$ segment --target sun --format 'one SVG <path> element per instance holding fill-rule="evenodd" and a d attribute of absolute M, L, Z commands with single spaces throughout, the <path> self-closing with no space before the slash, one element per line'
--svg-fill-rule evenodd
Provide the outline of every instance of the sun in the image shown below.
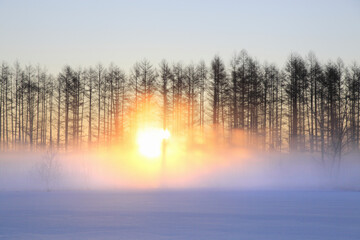
<path fill-rule="evenodd" d="M 148 129 L 143 129 L 138 131 L 137 136 L 137 142 L 139 149 L 140 154 L 148 158 L 156 158 L 160 156 L 161 154 L 162 147 L 162 143 L 164 139 L 168 139 L 170 137 L 170 133 L 166 128 L 166 130 L 158 128 L 146 128 Z"/>

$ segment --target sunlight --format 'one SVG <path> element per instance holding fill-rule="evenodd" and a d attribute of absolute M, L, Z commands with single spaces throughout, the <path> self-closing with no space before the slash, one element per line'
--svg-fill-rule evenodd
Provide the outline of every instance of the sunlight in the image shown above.
<path fill-rule="evenodd" d="M 156 158 L 160 156 L 161 155 L 162 145 L 162 141 L 165 139 L 169 139 L 170 135 L 170 133 L 167 129 L 165 130 L 157 128 L 147 128 L 149 129 L 144 129 L 139 131 L 137 135 L 137 142 L 139 149 L 140 154 L 148 158 Z"/>

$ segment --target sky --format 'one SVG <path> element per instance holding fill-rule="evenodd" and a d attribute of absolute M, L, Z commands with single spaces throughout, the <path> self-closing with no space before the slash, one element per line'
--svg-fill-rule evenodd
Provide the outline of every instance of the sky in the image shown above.
<path fill-rule="evenodd" d="M 220 55 L 228 66 L 232 56 L 243 49 L 262 63 L 266 61 L 283 67 L 291 51 L 305 56 L 309 51 L 314 51 L 320 61 L 325 62 L 341 57 L 347 65 L 355 61 L 360 63 L 360 0 L 273 0 L 245 1 L 217 0 L 198 1 L 184 0 L 180 1 L 170 0 L 136 1 L 64 0 L 60 1 L 46 0 L 0 0 L 0 61 L 5 61 L 11 64 L 17 60 L 22 64 L 39 64 L 45 66 L 51 73 L 58 73 L 65 64 L 86 67 L 100 63 L 107 65 L 113 62 L 126 71 L 130 69 L 136 61 L 147 59 L 156 65 L 163 59 L 173 62 L 194 63 L 204 59 L 208 64 L 215 54 Z"/>

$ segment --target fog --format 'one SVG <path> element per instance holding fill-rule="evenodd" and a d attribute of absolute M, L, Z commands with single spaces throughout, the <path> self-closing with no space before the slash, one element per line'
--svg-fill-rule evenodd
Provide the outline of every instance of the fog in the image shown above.
<path fill-rule="evenodd" d="M 316 154 L 265 153 L 249 149 L 227 147 L 220 150 L 194 149 L 188 151 L 175 157 L 166 159 L 166 167 L 161 163 L 162 159 L 148 159 L 123 151 L 116 152 L 108 151 L 103 151 L 63 153 L 55 153 L 52 165 L 45 165 L 49 160 L 46 152 L 9 152 L 0 154 L 0 190 L 113 190 L 204 189 L 268 190 L 275 189 L 300 190 L 329 190 L 333 189 L 350 190 L 359 190 L 360 176 L 360 156 L 349 154 L 343 157 L 340 167 L 334 171 L 327 162 L 322 163 L 320 156 Z"/>

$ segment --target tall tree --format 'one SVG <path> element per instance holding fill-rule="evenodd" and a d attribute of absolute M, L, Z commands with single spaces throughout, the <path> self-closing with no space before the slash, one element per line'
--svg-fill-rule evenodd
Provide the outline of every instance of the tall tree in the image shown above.
<path fill-rule="evenodd" d="M 224 99 L 225 89 L 227 85 L 226 79 L 226 75 L 225 66 L 222 60 L 219 56 L 215 56 L 212 61 L 211 64 L 211 76 L 209 93 L 211 98 L 212 120 L 212 124 L 216 127 L 220 124 L 223 104 Z"/>
<path fill-rule="evenodd" d="M 296 54 L 291 54 L 286 66 L 285 70 L 287 75 L 287 79 L 286 90 L 290 104 L 289 109 L 291 118 L 290 127 L 290 150 L 294 151 L 298 151 L 298 144 L 299 138 L 298 140 L 299 115 L 300 117 L 299 110 L 299 104 L 300 102 L 302 89 L 300 88 L 304 85 L 302 83 L 306 81 L 307 72 L 304 60 L 300 56 Z"/>
<path fill-rule="evenodd" d="M 208 71 L 204 61 L 201 61 L 197 67 L 197 73 L 199 80 L 199 122 L 200 128 L 203 134 L 205 123 L 205 95 L 206 91 L 205 90 L 207 89 Z"/>
<path fill-rule="evenodd" d="M 159 90 L 162 100 L 162 126 L 164 130 L 168 128 L 169 123 L 170 107 L 169 97 L 170 93 L 170 83 L 172 76 L 171 68 L 170 68 L 168 63 L 164 60 L 160 63 L 160 77 Z"/>

